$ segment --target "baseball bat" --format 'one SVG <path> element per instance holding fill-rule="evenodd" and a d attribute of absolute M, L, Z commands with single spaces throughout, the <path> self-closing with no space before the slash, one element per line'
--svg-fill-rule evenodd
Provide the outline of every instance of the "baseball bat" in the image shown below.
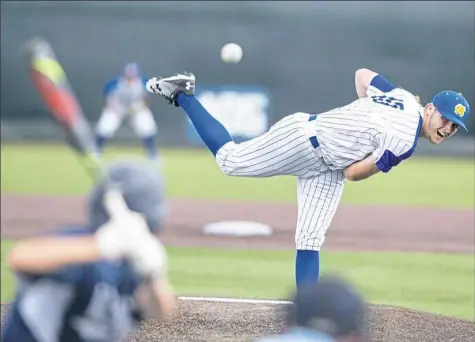
<path fill-rule="evenodd" d="M 51 117 L 61 128 L 66 135 L 67 144 L 75 151 L 82 164 L 91 177 L 95 178 L 100 170 L 100 165 L 93 133 L 88 121 L 86 119 L 82 109 L 67 78 L 66 72 L 58 60 L 51 46 L 47 40 L 42 38 L 33 38 L 25 44 L 25 49 L 28 65 L 28 71 L 34 86 L 46 106 Z"/>

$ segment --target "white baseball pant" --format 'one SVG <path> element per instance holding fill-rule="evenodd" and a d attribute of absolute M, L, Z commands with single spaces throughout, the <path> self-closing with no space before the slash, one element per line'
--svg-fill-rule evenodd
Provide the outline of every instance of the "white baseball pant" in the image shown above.
<path fill-rule="evenodd" d="M 245 177 L 269 177 L 283 175 L 292 175 L 297 177 L 297 190 L 298 216 L 295 237 L 296 249 L 319 251 L 324 242 L 326 232 L 329 227 L 340 202 L 343 191 L 345 180 L 343 170 L 331 170 L 325 163 L 309 122 L 312 116 L 305 113 L 295 113 L 285 117 L 275 124 L 263 135 L 242 143 L 229 142 L 220 148 L 216 155 L 216 160 L 222 171 L 227 175 Z"/>
<path fill-rule="evenodd" d="M 129 122 L 136 136 L 142 139 L 150 137 L 157 133 L 158 129 L 152 113 L 150 109 L 144 106 L 138 108 L 129 112 L 127 108 L 117 106 L 113 107 L 105 107 L 102 112 L 96 127 L 96 132 L 100 135 L 106 138 L 110 138 L 113 137 L 117 130 L 119 128 L 127 114 Z"/>

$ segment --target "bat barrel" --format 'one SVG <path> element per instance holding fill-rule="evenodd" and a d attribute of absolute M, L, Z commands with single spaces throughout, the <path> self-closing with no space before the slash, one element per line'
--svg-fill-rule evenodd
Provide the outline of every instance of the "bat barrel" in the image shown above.
<path fill-rule="evenodd" d="M 65 132 L 69 146 L 79 154 L 83 165 L 90 174 L 95 175 L 99 169 L 100 163 L 93 133 L 89 123 L 86 118 L 70 84 L 65 71 L 56 56 L 50 44 L 46 39 L 37 37 L 26 42 L 24 51 L 27 59 L 29 73 L 36 89 L 45 103 L 49 113 L 55 121 Z"/>

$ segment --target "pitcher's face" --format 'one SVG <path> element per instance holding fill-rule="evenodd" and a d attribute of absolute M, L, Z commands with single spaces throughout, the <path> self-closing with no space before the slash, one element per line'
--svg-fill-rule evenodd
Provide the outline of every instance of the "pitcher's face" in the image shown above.
<path fill-rule="evenodd" d="M 443 117 L 433 105 L 429 103 L 427 110 L 427 118 L 428 120 L 425 134 L 429 140 L 433 144 L 439 144 L 443 142 L 447 138 L 453 135 L 458 129 L 458 125 Z"/>

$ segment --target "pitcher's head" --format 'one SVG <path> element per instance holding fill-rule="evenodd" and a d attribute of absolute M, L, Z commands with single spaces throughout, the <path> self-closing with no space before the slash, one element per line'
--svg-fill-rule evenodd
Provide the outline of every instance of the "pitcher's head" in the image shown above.
<path fill-rule="evenodd" d="M 454 91 L 446 90 L 435 95 L 430 103 L 427 104 L 424 109 L 424 121 L 422 129 L 424 135 L 432 144 L 439 144 L 447 138 L 456 133 L 459 127 L 461 127 L 467 131 L 466 122 L 470 112 L 470 107 L 468 102 L 462 94 Z"/>

